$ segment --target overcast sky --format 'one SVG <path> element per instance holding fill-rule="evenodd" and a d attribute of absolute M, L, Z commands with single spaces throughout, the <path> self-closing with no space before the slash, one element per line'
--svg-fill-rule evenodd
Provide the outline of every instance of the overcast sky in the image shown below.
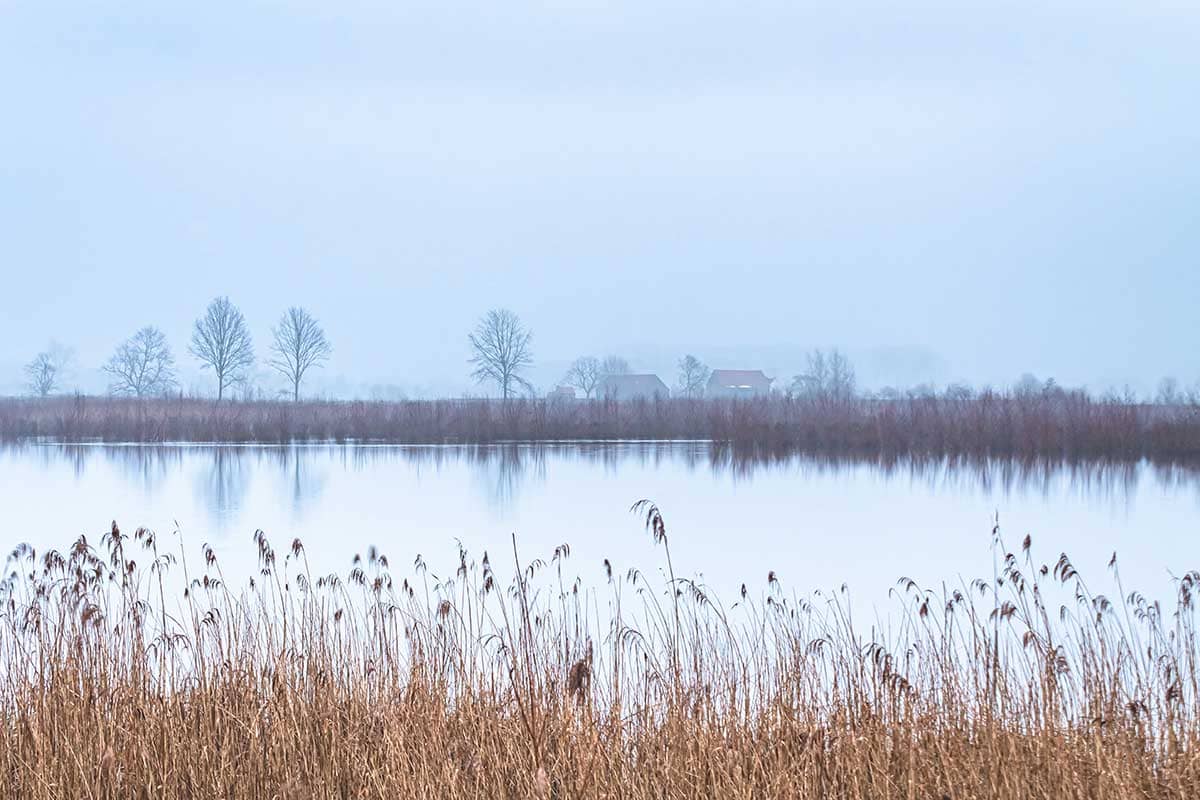
<path fill-rule="evenodd" d="M 645 369 L 665 370 L 685 351 L 721 367 L 764 367 L 787 378 L 808 347 L 838 345 L 855 355 L 864 382 L 1010 382 L 1025 371 L 1100 388 L 1128 383 L 1147 388 L 1168 372 L 1190 383 L 1200 378 L 1200 11 L 1195 2 L 746 2 L 349 2 L 0 2 L 0 390 L 19 390 L 20 365 L 54 338 L 76 349 L 81 367 L 94 367 L 140 325 L 157 324 L 168 334 L 185 368 L 188 328 L 210 298 L 225 293 L 243 307 L 264 354 L 270 325 L 289 304 L 304 304 L 323 322 L 335 348 L 323 385 L 399 384 L 412 390 L 468 390 L 466 332 L 489 306 L 509 306 L 535 330 L 536 381 L 547 388 L 576 354 L 620 352 Z"/>

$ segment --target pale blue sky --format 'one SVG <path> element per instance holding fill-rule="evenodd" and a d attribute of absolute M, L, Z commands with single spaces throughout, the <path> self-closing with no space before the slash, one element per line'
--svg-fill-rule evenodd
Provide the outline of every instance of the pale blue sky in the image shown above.
<path fill-rule="evenodd" d="M 575 354 L 623 351 L 640 367 L 667 372 L 679 353 L 692 351 L 716 366 L 762 366 L 786 378 L 809 347 L 839 345 L 856 355 L 864 383 L 966 380 L 1007 384 L 1025 370 L 1099 388 L 1128 382 L 1147 389 L 1164 373 L 1200 380 L 1200 7 L 1188 2 L 705 2 L 420 3 L 402 2 L 0 2 L 0 391 L 18 390 L 20 364 L 54 337 L 75 348 L 84 368 L 99 364 L 118 341 L 145 323 L 164 328 L 192 379 L 185 348 L 190 323 L 213 295 L 228 294 L 244 308 L 265 354 L 269 327 L 288 304 L 305 304 L 324 322 L 336 349 L 323 385 L 353 391 L 376 381 L 441 392 L 468 389 L 465 332 L 489 306 L 510 306 L 535 330 L 536 382 L 548 387 Z"/>

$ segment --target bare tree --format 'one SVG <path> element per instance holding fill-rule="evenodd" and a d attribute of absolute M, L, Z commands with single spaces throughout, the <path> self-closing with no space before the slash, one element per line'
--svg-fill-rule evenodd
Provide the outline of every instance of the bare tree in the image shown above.
<path fill-rule="evenodd" d="M 903 392 L 892 386 L 885 386 L 874 392 L 874 399 L 882 401 L 893 402 L 900 400 L 903 396 Z"/>
<path fill-rule="evenodd" d="M 831 350 L 828 354 L 816 348 L 807 355 L 808 367 L 806 372 L 793 378 L 792 390 L 799 394 L 828 401 L 847 402 L 856 395 L 856 377 L 854 368 L 846 356 L 836 349 Z"/>
<path fill-rule="evenodd" d="M 52 394 L 60 388 L 73 356 L 72 351 L 53 341 L 48 349 L 39 353 L 24 368 L 29 389 L 35 396 L 46 397 Z"/>
<path fill-rule="evenodd" d="M 604 376 L 600 360 L 592 356 L 585 356 L 576 359 L 568 369 L 564 379 L 565 384 L 576 388 L 582 391 L 586 398 L 592 398 L 601 381 Z"/>
<path fill-rule="evenodd" d="M 823 396 L 828 385 L 829 371 L 824 354 L 821 350 L 817 349 L 810 352 L 807 356 L 807 368 L 806 372 L 796 376 L 793 381 L 792 386 L 793 391 L 799 394 L 815 397 Z"/>
<path fill-rule="evenodd" d="M 271 367 L 286 377 L 291 385 L 293 401 L 298 401 L 300 386 L 307 371 L 314 367 L 318 367 L 328 360 L 332 349 L 318 321 L 302 308 L 293 306 L 287 310 L 276 327 L 272 329 L 273 340 L 272 351 L 274 355 L 268 362 Z"/>
<path fill-rule="evenodd" d="M 530 348 L 532 333 L 524 328 L 517 315 L 506 309 L 493 309 L 482 318 L 469 338 L 474 355 L 468 362 L 476 366 L 471 376 L 478 382 L 493 381 L 499 386 L 503 399 L 509 399 L 515 387 L 531 388 L 529 382 L 520 375 L 521 371 L 533 363 Z"/>
<path fill-rule="evenodd" d="M 701 397 L 711 372 L 710 368 L 694 356 L 689 354 L 679 361 L 679 389 L 687 398 Z"/>
<path fill-rule="evenodd" d="M 856 374 L 853 366 L 845 355 L 835 348 L 828 356 L 828 381 L 827 394 L 833 399 L 839 402 L 848 402 L 856 395 Z"/>
<path fill-rule="evenodd" d="M 253 344 L 242 313 L 227 297 L 220 297 L 213 300 L 208 306 L 204 316 L 195 322 L 189 350 L 202 364 L 202 369 L 212 368 L 218 384 L 218 400 L 222 400 L 226 386 L 235 385 L 245 380 L 247 371 L 254 361 Z"/>
<path fill-rule="evenodd" d="M 1031 373 L 1024 373 L 1012 387 L 1013 394 L 1020 397 L 1032 397 L 1042 393 L 1044 383 Z"/>
<path fill-rule="evenodd" d="M 109 389 L 111 394 L 143 397 L 165 393 L 177 385 L 173 356 L 164 334 L 156 327 L 146 326 L 120 345 L 102 369 L 112 377 Z"/>
<path fill-rule="evenodd" d="M 1165 405 L 1176 405 L 1181 403 L 1186 399 L 1186 395 L 1180 390 L 1178 381 L 1173 377 L 1168 376 L 1163 378 L 1159 384 L 1157 394 L 1155 399 L 1158 404 Z"/>
<path fill-rule="evenodd" d="M 49 353 L 43 351 L 24 367 L 29 389 L 35 395 L 39 397 L 47 397 L 56 391 L 58 383 L 58 370 Z"/>
<path fill-rule="evenodd" d="M 973 400 L 975 395 L 971 387 L 964 383 L 959 382 L 948 385 L 943 392 L 943 397 L 948 401 L 963 404 L 967 403 Z"/>
<path fill-rule="evenodd" d="M 632 373 L 632 369 L 629 363 L 625 358 L 619 356 L 612 355 L 605 357 L 601 365 L 601 377 L 620 375 L 627 375 Z"/>

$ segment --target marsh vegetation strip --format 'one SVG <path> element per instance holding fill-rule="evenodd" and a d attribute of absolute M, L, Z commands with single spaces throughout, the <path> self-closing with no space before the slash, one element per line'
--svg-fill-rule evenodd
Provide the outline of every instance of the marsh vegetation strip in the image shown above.
<path fill-rule="evenodd" d="M 1194 798 L 1200 790 L 1200 719 L 1195 606 L 1200 574 L 1187 571 L 1165 586 L 1171 601 L 1159 606 L 1126 584 L 1115 559 L 1098 575 L 1082 575 L 1067 555 L 1045 561 L 1029 538 L 1012 544 L 993 531 L 994 571 L 978 579 L 928 587 L 906 578 L 895 583 L 888 630 L 856 620 L 840 593 L 811 602 L 791 595 L 774 572 L 724 605 L 699 581 L 676 574 L 681 533 L 651 504 L 634 508 L 656 558 L 635 568 L 609 571 L 592 587 L 573 578 L 573 554 L 566 543 L 539 557 L 511 547 L 476 555 L 460 550 L 455 568 L 438 579 L 420 558 L 409 577 L 379 549 L 356 555 L 348 573 L 328 572 L 298 538 L 278 547 L 261 534 L 252 547 L 258 573 L 244 583 L 229 583 L 218 555 L 207 547 L 192 550 L 148 531 L 108 531 L 99 541 L 81 538 L 59 551 L 13 550 L 0 591 L 0 784 L 11 797 L 379 797 L 632 798 L 791 797 L 1012 799 L 1035 797 Z M 167 600 L 170 574 L 183 573 L 187 594 Z"/>
<path fill-rule="evenodd" d="M 151 399 L 64 397 L 0 400 L 0 438 L 12 441 L 46 437 L 60 441 L 214 442 L 377 441 L 396 443 L 481 443 L 507 441 L 658 439 L 702 439 L 756 448 L 839 455 L 1101 458 L 1112 460 L 1200 461 L 1200 404 L 1185 401 L 1148 405 L 1129 397 L 1094 397 L 1084 392 L 1054 388 L 1030 392 L 933 393 L 890 398 L 773 395 L 747 399 L 664 399 L 624 401 L 602 400 L 513 399 L 504 402 L 478 399 L 387 402 L 224 402 L 182 397 Z"/>

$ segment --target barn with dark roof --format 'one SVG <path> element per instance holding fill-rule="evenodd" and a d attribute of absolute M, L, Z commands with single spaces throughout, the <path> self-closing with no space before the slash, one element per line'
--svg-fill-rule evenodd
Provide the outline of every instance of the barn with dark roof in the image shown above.
<path fill-rule="evenodd" d="M 706 395 L 710 397 L 739 397 L 765 395 L 769 393 L 773 379 L 769 378 L 760 370 L 731 370 L 719 369 L 713 370 L 706 386 Z"/>
<path fill-rule="evenodd" d="M 623 374 L 619 375 L 610 375 L 603 378 L 599 386 L 599 396 L 609 399 L 622 400 L 665 398 L 670 398 L 670 391 L 666 384 L 655 374 Z"/>

